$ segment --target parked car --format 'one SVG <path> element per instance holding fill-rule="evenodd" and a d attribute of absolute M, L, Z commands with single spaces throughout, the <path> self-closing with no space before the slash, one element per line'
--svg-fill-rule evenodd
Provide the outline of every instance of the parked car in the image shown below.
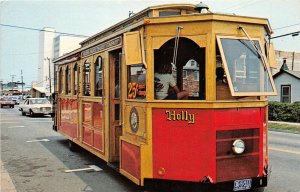
<path fill-rule="evenodd" d="M 3 106 L 9 106 L 10 108 L 14 108 L 15 102 L 16 101 L 13 101 L 12 97 L 2 97 L 0 100 L 0 107 L 3 108 Z"/>
<path fill-rule="evenodd" d="M 27 98 L 24 102 L 19 105 L 19 110 L 20 110 L 22 115 L 24 115 L 29 114 L 30 116 L 39 115 L 51 115 L 52 118 L 54 115 L 52 108 L 52 104 L 45 98 Z"/>
<path fill-rule="evenodd" d="M 20 104 L 20 96 L 14 95 L 15 96 L 11 96 L 13 100 L 14 102 L 15 100 L 15 104 L 18 105 Z"/>

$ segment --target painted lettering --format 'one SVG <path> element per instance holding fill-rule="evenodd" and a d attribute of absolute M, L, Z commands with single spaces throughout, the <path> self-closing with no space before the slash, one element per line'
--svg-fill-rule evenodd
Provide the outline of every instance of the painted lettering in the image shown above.
<path fill-rule="evenodd" d="M 188 124 L 194 124 L 195 122 L 195 114 L 188 113 L 188 111 L 182 111 L 178 113 L 175 112 L 177 111 L 166 111 L 165 114 L 167 114 L 167 120 L 170 121 L 187 121 Z"/>

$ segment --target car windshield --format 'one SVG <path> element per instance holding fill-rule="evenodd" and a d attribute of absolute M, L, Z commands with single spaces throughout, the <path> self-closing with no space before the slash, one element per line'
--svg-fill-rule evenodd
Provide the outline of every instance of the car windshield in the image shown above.
<path fill-rule="evenodd" d="M 46 104 L 51 103 L 46 99 L 33 99 L 28 101 L 30 102 L 28 103 L 33 104 Z"/>

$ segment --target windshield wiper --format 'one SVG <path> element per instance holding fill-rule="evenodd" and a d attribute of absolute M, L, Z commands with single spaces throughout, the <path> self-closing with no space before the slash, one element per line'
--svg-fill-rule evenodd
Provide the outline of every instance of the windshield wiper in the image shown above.
<path fill-rule="evenodd" d="M 267 65 L 265 60 L 262 54 L 262 53 L 255 43 L 254 43 L 246 31 L 243 27 L 239 26 L 238 29 L 243 31 L 246 36 L 250 42 L 252 46 L 253 46 L 257 53 L 260 57 L 262 61 L 264 68 L 264 70 L 267 70 Z"/>

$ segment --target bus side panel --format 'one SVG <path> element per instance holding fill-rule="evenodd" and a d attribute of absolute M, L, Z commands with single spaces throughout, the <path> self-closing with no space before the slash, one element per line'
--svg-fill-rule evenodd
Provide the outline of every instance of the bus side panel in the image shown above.
<path fill-rule="evenodd" d="M 82 125 L 83 129 L 83 142 L 88 145 L 91 146 L 93 145 L 92 130 L 92 104 L 89 102 L 83 102 L 83 108 L 82 106 L 83 112 L 83 121 Z"/>
<path fill-rule="evenodd" d="M 78 123 L 78 104 L 77 100 L 73 99 L 59 99 L 58 104 L 60 108 L 60 123 L 58 123 L 58 130 L 63 133 L 71 137 L 72 138 L 78 138 L 78 131 L 77 127 Z"/>
<path fill-rule="evenodd" d="M 83 143 L 95 149 L 104 153 L 104 140 L 103 117 L 103 107 L 102 103 L 96 102 L 89 102 L 85 101 L 84 100 L 82 110 L 83 108 L 83 120 L 82 124 L 83 130 Z"/>
<path fill-rule="evenodd" d="M 212 110 L 208 109 L 153 109 L 153 178 L 173 180 L 192 181 L 198 182 L 206 180 L 207 177 L 214 179 L 215 175 L 214 166 L 215 168 L 215 136 L 214 131 L 211 126 L 212 122 Z"/>
<path fill-rule="evenodd" d="M 140 151 L 140 147 L 127 142 L 123 140 L 121 140 L 121 169 L 128 173 L 124 175 L 128 175 L 128 174 L 134 177 L 136 181 L 137 180 L 140 179 L 141 175 L 141 161 L 140 157 L 141 153 Z"/>
<path fill-rule="evenodd" d="M 94 134 L 94 138 L 93 147 L 96 148 L 96 149 L 104 152 L 104 135 L 103 130 L 104 130 L 102 126 L 103 126 L 103 107 L 102 103 L 94 102 L 93 105 L 93 120 Z"/>

